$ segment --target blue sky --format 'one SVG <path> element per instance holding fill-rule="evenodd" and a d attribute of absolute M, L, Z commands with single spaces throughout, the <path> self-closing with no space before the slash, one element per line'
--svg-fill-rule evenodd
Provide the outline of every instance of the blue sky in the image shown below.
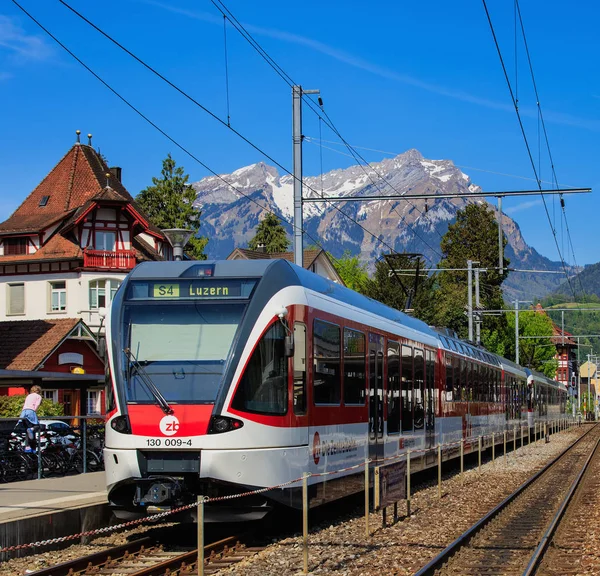
<path fill-rule="evenodd" d="M 225 4 L 297 83 L 320 90 L 328 113 L 348 142 L 354 145 L 397 154 L 414 147 L 427 158 L 452 160 L 487 191 L 535 188 L 532 171 L 481 2 L 367 2 L 354 0 L 288 2 L 228 0 Z M 75 129 L 93 133 L 93 142 L 113 165 L 122 165 L 124 184 L 134 196 L 160 172 L 161 162 L 169 151 L 196 181 L 208 172 L 139 118 L 30 21 L 11 1 L 5 1 L 0 9 L 0 105 L 3 113 L 0 146 L 0 221 L 6 218 L 75 141 Z M 559 0 L 521 0 L 521 8 L 559 185 L 599 187 L 600 83 L 598 64 L 600 42 L 596 29 L 600 8 L 589 0 L 568 11 Z M 221 117 L 226 118 L 223 18 L 209 0 L 72 0 L 73 6 Z M 154 76 L 55 1 L 18 1 L 119 92 L 214 170 L 223 174 L 265 158 Z M 283 164 L 291 169 L 291 96 L 289 88 L 229 24 L 227 31 L 231 124 Z M 535 160 L 547 187 L 553 187 L 546 146 L 538 151 L 538 118 L 522 38 L 518 35 L 515 55 L 514 2 L 488 0 L 488 5 L 512 83 L 518 82 L 519 103 Z M 594 240 L 597 194 L 564 197 L 578 265 L 600 261 L 599 243 Z M 504 209 L 518 221 L 527 242 L 551 259 L 559 259 L 540 198 L 505 199 Z M 548 198 L 548 209 L 567 263 L 574 263 L 556 200 Z M 320 172 L 320 149 L 314 143 L 305 144 L 305 174 Z M 352 158 L 323 148 L 324 171 L 353 164 Z M 319 139 L 319 124 L 314 113 L 304 111 L 304 134 Z M 368 161 L 380 161 L 384 153 L 360 150 Z M 321 137 L 333 141 L 337 138 L 324 126 Z"/>

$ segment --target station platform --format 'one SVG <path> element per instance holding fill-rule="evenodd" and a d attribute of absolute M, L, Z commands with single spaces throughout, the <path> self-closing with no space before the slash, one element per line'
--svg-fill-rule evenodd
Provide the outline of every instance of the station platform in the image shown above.
<path fill-rule="evenodd" d="M 112 515 L 108 509 L 105 479 L 105 471 L 71 476 L 0 484 L 0 547 L 21 545 L 26 543 L 78 533 L 110 523 Z M 24 550 L 16 553 L 0 554 L 0 561 L 16 555 L 25 555 L 32 552 Z"/>
<path fill-rule="evenodd" d="M 96 472 L 71 476 L 9 483 L 0 485 L 0 523 L 42 514 L 53 513 L 69 509 L 107 503 L 107 495 L 105 485 L 105 472 Z"/>

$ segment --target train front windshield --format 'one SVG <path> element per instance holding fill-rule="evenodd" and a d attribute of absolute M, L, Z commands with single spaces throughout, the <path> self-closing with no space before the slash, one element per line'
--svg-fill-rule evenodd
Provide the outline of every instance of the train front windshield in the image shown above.
<path fill-rule="evenodd" d="M 131 403 L 155 403 L 161 395 L 169 403 L 211 403 L 215 401 L 233 343 L 247 304 L 239 301 L 231 302 L 183 299 L 176 296 L 180 294 L 189 295 L 196 285 L 180 283 L 173 298 L 165 300 L 152 298 L 152 294 L 158 294 L 157 290 L 142 298 L 137 297 L 135 285 L 132 295 L 124 305 L 121 333 L 121 366 L 126 402 Z M 206 290 L 198 288 L 199 294 Z"/>

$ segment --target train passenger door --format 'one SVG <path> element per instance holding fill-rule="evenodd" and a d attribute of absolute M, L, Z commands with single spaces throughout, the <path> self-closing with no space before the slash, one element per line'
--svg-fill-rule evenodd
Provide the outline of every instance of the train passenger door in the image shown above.
<path fill-rule="evenodd" d="M 435 396 L 436 392 L 435 387 L 435 356 L 433 351 L 426 350 L 426 364 L 425 387 L 425 420 L 426 448 L 432 448 L 435 444 Z"/>
<path fill-rule="evenodd" d="M 303 417 L 307 415 L 308 402 L 307 395 L 307 357 L 306 334 L 306 324 L 299 322 L 294 322 L 294 343 L 293 366 L 293 385 L 292 398 L 293 412 L 296 417 Z M 304 424 L 306 429 L 306 434 L 304 441 L 308 444 L 309 438 L 307 420 Z"/>
<path fill-rule="evenodd" d="M 369 458 L 373 460 L 383 458 L 384 453 L 383 446 L 383 434 L 384 424 L 383 409 L 384 345 L 384 337 L 377 334 L 369 333 Z"/>

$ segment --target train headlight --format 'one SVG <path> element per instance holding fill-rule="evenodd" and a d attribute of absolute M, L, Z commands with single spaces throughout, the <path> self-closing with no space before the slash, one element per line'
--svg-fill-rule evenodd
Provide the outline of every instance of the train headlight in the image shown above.
<path fill-rule="evenodd" d="M 111 425 L 112 429 L 119 433 L 126 434 L 131 434 L 131 429 L 129 419 L 127 415 L 123 415 L 115 417 L 111 421 Z"/>
<path fill-rule="evenodd" d="M 208 430 L 208 434 L 217 434 L 222 433 L 241 428 L 243 426 L 243 422 L 239 420 L 232 418 L 224 416 L 213 416 L 211 419 Z"/>

